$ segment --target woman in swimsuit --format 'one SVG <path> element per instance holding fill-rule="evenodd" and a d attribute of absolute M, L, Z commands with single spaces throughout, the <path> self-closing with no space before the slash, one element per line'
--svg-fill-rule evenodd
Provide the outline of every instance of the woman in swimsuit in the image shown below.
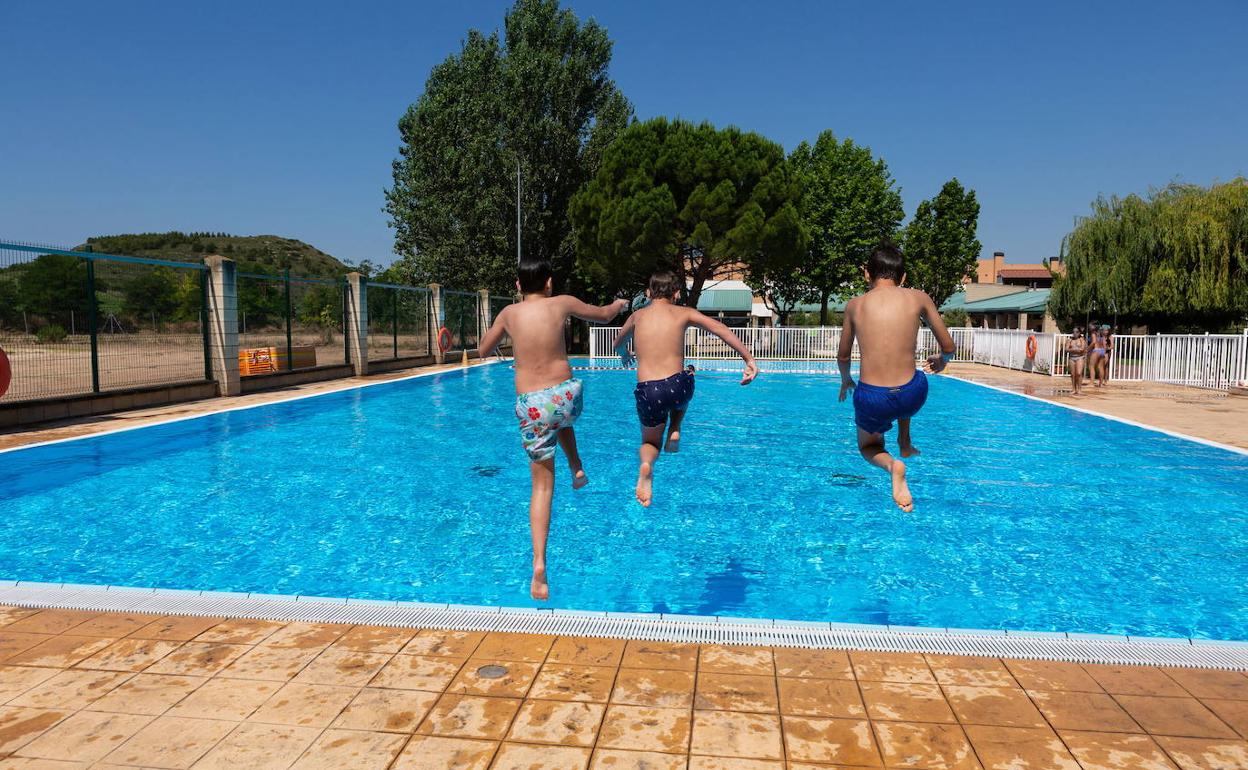
<path fill-rule="evenodd" d="M 1069 360 L 1068 365 L 1073 388 L 1073 395 L 1081 395 L 1081 386 L 1084 374 L 1085 358 L 1087 351 L 1087 342 L 1083 336 L 1082 329 L 1076 327 L 1067 343 L 1066 348 Z"/>
<path fill-rule="evenodd" d="M 1113 344 L 1112 333 L 1108 325 L 1103 325 L 1098 336 L 1098 347 L 1101 353 L 1098 363 L 1098 369 L 1096 373 L 1098 387 L 1106 385 L 1109 378 L 1110 356 L 1113 350 Z"/>
<path fill-rule="evenodd" d="M 1088 376 L 1093 379 L 1094 385 L 1099 388 L 1101 384 L 1098 377 L 1102 360 L 1104 359 L 1105 351 L 1103 339 L 1095 323 L 1089 330 L 1088 343 L 1090 347 L 1087 365 Z"/>

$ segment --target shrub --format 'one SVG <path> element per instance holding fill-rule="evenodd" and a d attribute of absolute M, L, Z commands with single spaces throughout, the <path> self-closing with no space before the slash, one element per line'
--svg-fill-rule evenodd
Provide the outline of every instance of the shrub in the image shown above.
<path fill-rule="evenodd" d="M 38 342 L 42 344 L 51 343 L 60 343 L 65 341 L 68 337 L 68 333 L 66 329 L 59 325 L 53 324 L 39 328 L 36 333 L 36 338 Z"/>
<path fill-rule="evenodd" d="M 941 314 L 944 322 L 947 327 L 966 327 L 969 323 L 969 316 L 966 310 L 959 308 L 955 308 Z"/>

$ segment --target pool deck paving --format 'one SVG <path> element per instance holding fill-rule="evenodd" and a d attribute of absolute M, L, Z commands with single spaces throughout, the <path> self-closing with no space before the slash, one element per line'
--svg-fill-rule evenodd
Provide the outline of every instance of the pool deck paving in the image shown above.
<path fill-rule="evenodd" d="M 1230 671 L 1108 666 L 953 656 L 684 644 L 495 633 L 0 607 L 0 768 L 123 768 L 332 768 L 413 770 L 428 768 L 601 768 L 643 770 L 813 770 L 817 768 L 997 768 L 1014 770 L 1166 768 L 1210 770 L 1248 767 L 1248 674 Z"/>

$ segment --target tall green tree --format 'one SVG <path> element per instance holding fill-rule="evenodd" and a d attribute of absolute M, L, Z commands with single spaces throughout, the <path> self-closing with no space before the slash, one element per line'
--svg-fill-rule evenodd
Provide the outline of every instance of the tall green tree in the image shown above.
<path fill-rule="evenodd" d="M 605 295 L 638 290 L 654 267 L 663 266 L 676 270 L 689 284 L 688 303 L 694 307 L 706 283 L 739 269 L 760 270 L 765 262 L 775 271 L 777 265 L 794 264 L 808 240 L 795 205 L 801 189 L 779 145 L 753 132 L 658 118 L 631 126 L 606 150 L 599 173 L 573 198 L 569 212 L 576 234 L 578 268 L 589 284 Z"/>
<path fill-rule="evenodd" d="M 21 299 L 22 309 L 31 314 L 48 316 L 56 319 L 59 324 L 62 318 L 68 319 L 71 311 L 84 319 L 88 309 L 87 276 L 86 260 L 73 256 L 58 254 L 43 254 L 23 267 L 18 278 L 18 293 Z M 102 282 L 97 281 L 97 291 L 103 291 Z"/>
<path fill-rule="evenodd" d="M 603 151 L 632 118 L 632 108 L 608 75 L 612 45 L 605 29 L 592 20 L 582 22 L 555 0 L 518 0 L 505 16 L 503 34 L 471 30 L 459 51 L 432 69 L 421 96 L 398 121 L 401 143 L 398 158 L 392 163 L 393 185 L 386 193 L 386 207 L 405 279 L 421 283 L 436 281 L 452 286 L 505 292 L 513 289 L 516 254 L 516 169 L 521 171 L 522 248 L 526 256 L 551 259 L 560 279 L 570 274 L 574 258 L 567 213 L 570 198 L 597 171 Z"/>
<path fill-rule="evenodd" d="M 912 286 L 928 293 L 939 308 L 957 289 L 966 276 L 974 273 L 982 246 L 976 237 L 979 207 L 974 190 L 965 189 L 955 177 L 945 183 L 939 193 L 931 200 L 923 200 L 903 232 L 903 246 L 906 257 L 908 281 Z"/>
<path fill-rule="evenodd" d="M 838 140 L 831 130 L 824 130 L 812 145 L 803 141 L 793 152 L 790 159 L 802 177 L 801 216 L 810 234 L 809 251 L 804 261 L 806 281 L 814 297 L 821 304 L 820 321 L 826 325 L 828 318 L 828 303 L 831 298 L 852 292 L 859 283 L 861 269 L 874 245 L 894 237 L 904 216 L 900 192 L 883 159 L 874 157 L 868 147 L 856 145 L 851 139 Z"/>

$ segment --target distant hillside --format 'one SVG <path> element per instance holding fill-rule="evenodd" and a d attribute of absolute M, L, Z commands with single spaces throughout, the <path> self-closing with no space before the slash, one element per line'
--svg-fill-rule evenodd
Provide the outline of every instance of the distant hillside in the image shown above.
<path fill-rule="evenodd" d="M 113 254 L 180 261 L 200 261 L 205 255 L 218 254 L 235 259 L 243 271 L 276 274 L 289 267 L 293 276 L 339 278 L 351 269 L 343 262 L 302 241 L 272 235 L 236 236 L 223 233 L 185 233 L 174 231 L 165 233 L 126 234 L 91 237 L 77 249 Z"/>

